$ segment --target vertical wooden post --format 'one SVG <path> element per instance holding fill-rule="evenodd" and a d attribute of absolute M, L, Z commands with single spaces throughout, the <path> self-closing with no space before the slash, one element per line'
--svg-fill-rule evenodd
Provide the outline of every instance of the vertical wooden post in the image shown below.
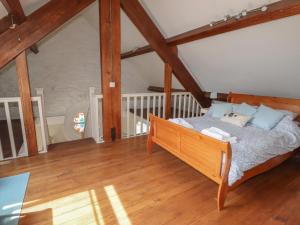
<path fill-rule="evenodd" d="M 99 0 L 100 12 L 100 37 L 101 59 L 101 74 L 103 101 L 103 135 L 104 141 L 109 142 L 114 138 L 118 139 L 121 138 L 121 55 L 120 15 L 120 0 Z"/>
<path fill-rule="evenodd" d="M 30 86 L 28 70 L 27 58 L 26 53 L 24 50 L 16 59 L 16 66 L 18 79 L 19 91 L 23 112 L 25 131 L 26 135 L 28 148 L 28 152 L 30 156 L 35 155 L 38 153 L 38 149 L 36 136 L 35 125 L 33 114 L 33 111 L 31 97 Z"/>
<path fill-rule="evenodd" d="M 173 70 L 171 66 L 167 63 L 165 63 L 165 67 L 164 84 L 164 90 L 166 97 L 166 102 L 165 100 L 166 107 L 165 105 L 166 111 L 166 119 L 172 118 L 171 117 L 172 114 L 171 109 L 171 103 L 172 85 L 172 78 Z M 178 54 L 178 50 L 176 45 L 175 47 L 172 47 L 172 50 L 177 54 Z"/>

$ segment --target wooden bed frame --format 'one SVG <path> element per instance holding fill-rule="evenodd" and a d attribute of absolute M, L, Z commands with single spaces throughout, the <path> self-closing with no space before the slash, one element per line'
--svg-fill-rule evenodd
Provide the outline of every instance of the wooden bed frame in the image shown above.
<path fill-rule="evenodd" d="M 152 148 L 154 143 L 159 145 L 197 170 L 215 182 L 219 185 L 218 196 L 218 209 L 223 210 L 225 201 L 228 192 L 234 189 L 242 183 L 255 176 L 271 169 L 285 161 L 287 159 L 294 155 L 297 150 L 273 158 L 245 172 L 243 177 L 230 186 L 228 184 L 228 176 L 231 164 L 231 147 L 230 143 L 223 142 L 204 135 L 194 130 L 186 128 L 163 119 L 150 115 L 150 132 L 148 136 L 147 149 L 149 154 L 152 153 Z M 249 95 L 230 93 L 228 98 L 228 102 L 239 104 L 245 102 L 249 104 L 258 106 L 261 104 L 277 109 L 285 109 L 299 114 L 297 120 L 300 121 L 300 99 L 293 99 L 270 97 Z"/>

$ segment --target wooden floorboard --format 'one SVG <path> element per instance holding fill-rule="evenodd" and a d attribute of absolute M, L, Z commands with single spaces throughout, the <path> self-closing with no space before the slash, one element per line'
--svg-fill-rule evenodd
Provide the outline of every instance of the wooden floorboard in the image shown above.
<path fill-rule="evenodd" d="M 156 146 L 153 155 L 146 154 L 146 137 L 141 137 L 119 141 L 112 144 L 96 144 L 90 139 L 66 143 L 57 144 L 50 147 L 49 153 L 29 158 L 16 159 L 5 165 L 0 166 L 0 177 L 16 174 L 27 171 L 31 173 L 30 180 L 22 213 L 21 225 L 32 225 L 36 224 L 51 225 L 63 224 L 78 225 L 94 224 L 98 225 L 107 224 L 129 224 L 146 225 L 167 224 L 234 225 L 300 225 L 300 158 L 299 154 L 289 160 L 278 167 L 247 182 L 228 195 L 226 207 L 222 212 L 218 212 L 216 203 L 217 185 L 184 163 L 160 148 Z"/>

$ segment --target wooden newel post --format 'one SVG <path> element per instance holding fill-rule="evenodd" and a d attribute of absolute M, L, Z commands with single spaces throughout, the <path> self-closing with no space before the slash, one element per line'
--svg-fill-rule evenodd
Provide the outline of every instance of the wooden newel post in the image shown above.
<path fill-rule="evenodd" d="M 23 113 L 24 123 L 26 136 L 29 156 L 32 156 L 38 154 L 37 138 L 36 137 L 35 124 L 33 115 L 33 111 L 31 97 L 30 85 L 27 60 L 26 52 L 24 51 L 19 55 L 17 56 L 16 61 L 16 65 L 18 81 L 19 91 L 20 96 L 21 100 L 21 104 Z"/>
<path fill-rule="evenodd" d="M 102 110 L 103 114 L 103 137 L 105 142 L 109 142 L 121 138 L 121 34 L 120 14 L 121 10 L 120 5 L 120 0 L 99 0 L 100 12 L 100 31 L 101 65 L 101 82 L 103 98 Z"/>
<path fill-rule="evenodd" d="M 171 113 L 172 115 L 171 108 L 171 103 L 172 85 L 172 78 L 173 70 L 171 66 L 167 63 L 165 63 L 165 67 L 164 84 L 164 91 L 166 99 L 165 104 L 166 104 L 165 107 L 166 116 L 165 114 L 166 119 L 172 118 L 171 117 Z M 176 46 L 171 48 L 176 54 L 178 54 L 178 50 Z"/>

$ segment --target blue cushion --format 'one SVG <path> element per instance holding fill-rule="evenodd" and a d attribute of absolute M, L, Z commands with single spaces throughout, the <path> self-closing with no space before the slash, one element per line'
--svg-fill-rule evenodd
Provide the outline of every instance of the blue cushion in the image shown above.
<path fill-rule="evenodd" d="M 232 113 L 232 104 L 230 103 L 221 103 L 219 104 L 212 104 L 211 109 L 212 113 L 212 117 L 218 118 L 222 118 L 225 114 Z"/>
<path fill-rule="evenodd" d="M 284 113 L 278 111 L 263 105 L 262 104 L 254 115 L 253 121 L 252 119 L 251 124 L 255 126 L 256 127 L 268 130 L 270 130 L 277 125 L 284 116 L 285 116 Z"/>
<path fill-rule="evenodd" d="M 233 112 L 239 114 L 248 116 L 252 116 L 256 113 L 257 109 L 257 108 L 246 103 L 241 103 L 243 104 L 233 105 Z"/>

